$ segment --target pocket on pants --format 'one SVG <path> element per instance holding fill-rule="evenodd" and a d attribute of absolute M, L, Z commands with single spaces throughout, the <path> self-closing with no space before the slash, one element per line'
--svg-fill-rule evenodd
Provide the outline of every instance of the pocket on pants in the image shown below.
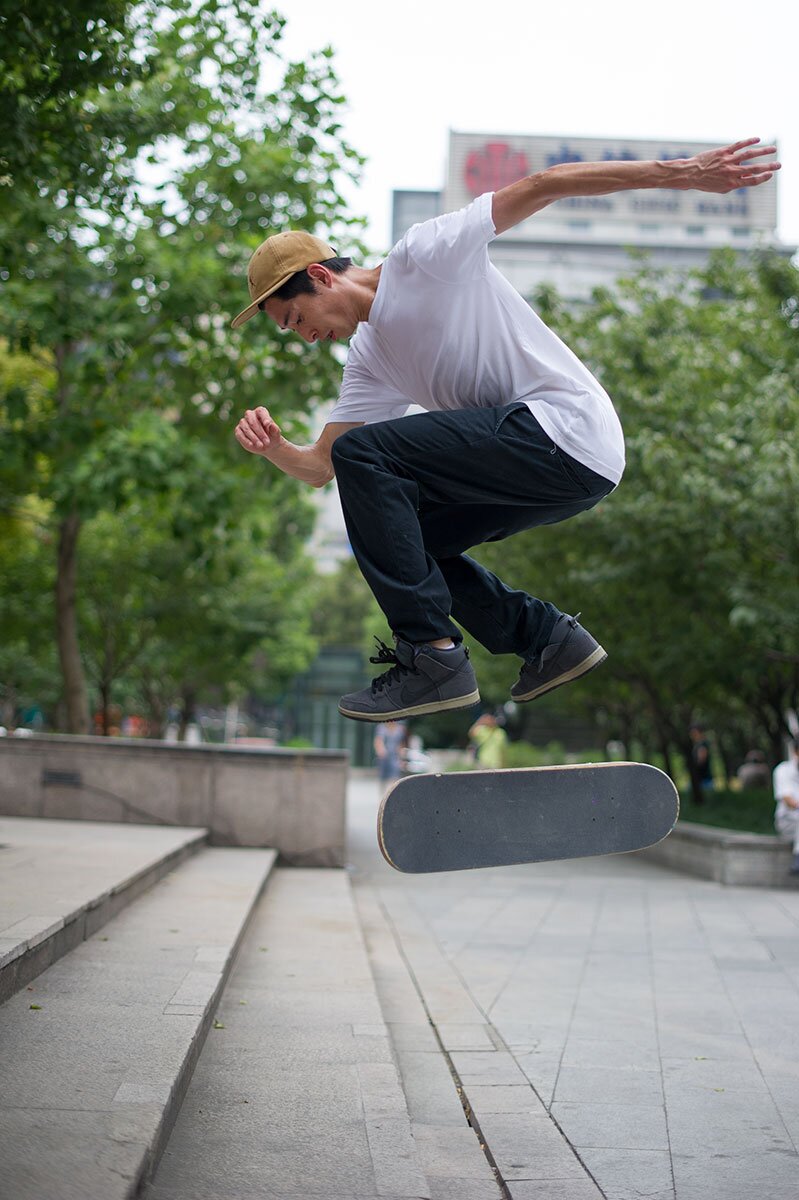
<path fill-rule="evenodd" d="M 586 497 L 592 493 L 592 489 L 585 479 L 580 476 L 578 463 L 556 446 L 555 457 L 565 478 Z"/>
<path fill-rule="evenodd" d="M 523 402 L 515 402 L 508 405 L 502 406 L 495 409 L 496 418 L 494 430 L 496 434 L 510 415 L 523 411 L 532 417 L 529 407 Z M 530 430 L 531 434 L 534 427 L 538 424 L 533 417 L 533 424 Z"/>

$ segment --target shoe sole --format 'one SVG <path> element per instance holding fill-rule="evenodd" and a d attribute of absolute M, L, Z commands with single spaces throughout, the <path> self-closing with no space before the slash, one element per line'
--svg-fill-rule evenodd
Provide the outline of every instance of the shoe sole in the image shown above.
<path fill-rule="evenodd" d="M 380 713 L 368 713 L 349 710 L 339 705 L 337 710 L 343 715 L 350 718 L 374 723 L 444 711 L 449 711 L 473 706 L 480 702 L 479 690 L 475 690 L 470 694 L 449 700 L 429 703 Z"/>
<path fill-rule="evenodd" d="M 511 692 L 511 696 L 514 702 L 526 702 L 567 683 L 591 671 L 607 659 L 608 655 L 601 646 L 597 646 L 594 652 L 575 667 L 538 688 L 522 695 Z"/>

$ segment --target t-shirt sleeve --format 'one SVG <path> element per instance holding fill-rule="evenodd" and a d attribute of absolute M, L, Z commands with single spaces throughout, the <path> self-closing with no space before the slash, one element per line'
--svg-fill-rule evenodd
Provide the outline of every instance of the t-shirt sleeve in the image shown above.
<path fill-rule="evenodd" d="M 496 234 L 492 216 L 492 193 L 485 193 L 464 208 L 432 219 L 412 227 L 392 252 L 410 260 L 418 267 L 436 279 L 453 282 L 480 277 L 485 274 L 490 265 L 487 247 Z"/>
<path fill-rule="evenodd" d="M 404 415 L 411 402 L 407 397 L 373 375 L 359 357 L 350 353 L 343 374 L 342 384 L 337 402 L 327 419 L 327 423 L 348 422 L 362 422 L 366 424 L 400 417 Z"/>
<path fill-rule="evenodd" d="M 795 778 L 791 769 L 785 770 L 786 764 L 782 763 L 777 766 L 773 773 L 773 787 L 775 799 L 780 800 L 799 794 L 799 787 L 796 786 Z"/>

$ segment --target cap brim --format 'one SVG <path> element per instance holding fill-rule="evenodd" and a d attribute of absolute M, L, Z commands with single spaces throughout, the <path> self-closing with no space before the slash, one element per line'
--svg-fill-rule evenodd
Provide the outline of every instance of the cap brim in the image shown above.
<path fill-rule="evenodd" d="M 231 328 L 236 329 L 245 323 L 259 311 L 258 306 L 261 301 L 255 301 L 236 316 L 231 323 Z"/>
<path fill-rule="evenodd" d="M 288 273 L 271 287 L 256 298 L 250 305 L 237 315 L 231 323 L 231 328 L 238 328 L 254 316 L 259 310 L 259 306 L 263 301 L 271 296 L 291 278 L 296 272 L 293 271 Z"/>

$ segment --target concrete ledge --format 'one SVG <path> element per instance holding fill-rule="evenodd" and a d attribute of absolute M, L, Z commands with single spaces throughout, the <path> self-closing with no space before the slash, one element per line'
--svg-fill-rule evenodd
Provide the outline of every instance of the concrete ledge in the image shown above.
<path fill-rule="evenodd" d="M 0 738 L 0 815 L 45 817 L 199 827 L 209 829 L 211 845 L 275 848 L 288 865 L 335 867 L 345 862 L 345 825 L 348 754 L 342 751 L 271 749 L 230 746 L 194 746 L 137 739 L 40 735 L 30 738 Z"/>
<path fill-rule="evenodd" d="M 668 837 L 653 847 L 638 852 L 638 857 L 673 869 L 728 885 L 778 887 L 799 887 L 799 877 L 789 875 L 792 852 L 791 844 L 775 836 L 758 835 L 680 821 Z"/>

